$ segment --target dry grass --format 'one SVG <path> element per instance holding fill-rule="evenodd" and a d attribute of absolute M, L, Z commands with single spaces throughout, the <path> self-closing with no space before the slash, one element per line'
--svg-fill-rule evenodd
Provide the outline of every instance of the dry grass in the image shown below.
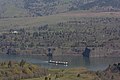
<path fill-rule="evenodd" d="M 52 78 L 50 79 L 53 80 L 92 80 L 96 77 L 97 77 L 94 73 L 90 73 L 87 69 L 83 68 L 78 68 L 74 69 L 67 69 L 63 70 L 57 69 L 51 69 L 50 71 L 51 75 L 50 73 L 48 77 Z M 27 79 L 23 79 L 26 80 L 44 80 L 44 77 L 39 78 Z M 58 75 L 58 78 L 55 78 L 56 75 Z M 77 75 L 80 74 L 80 75 L 78 78 Z M 52 72 L 52 73 L 51 74 L 51 72 Z"/>

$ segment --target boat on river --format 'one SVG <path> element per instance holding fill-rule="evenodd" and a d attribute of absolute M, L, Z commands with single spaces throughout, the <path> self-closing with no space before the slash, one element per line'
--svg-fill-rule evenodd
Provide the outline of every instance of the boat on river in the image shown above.
<path fill-rule="evenodd" d="M 59 64 L 64 65 L 68 65 L 68 64 L 67 60 L 66 62 L 61 61 L 57 61 L 49 60 L 48 63 Z"/>

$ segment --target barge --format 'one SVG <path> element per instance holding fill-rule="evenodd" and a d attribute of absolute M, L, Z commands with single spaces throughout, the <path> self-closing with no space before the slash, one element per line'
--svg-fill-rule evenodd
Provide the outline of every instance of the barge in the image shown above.
<path fill-rule="evenodd" d="M 68 65 L 68 62 L 57 61 L 49 60 L 48 63 L 59 64 L 64 65 Z"/>

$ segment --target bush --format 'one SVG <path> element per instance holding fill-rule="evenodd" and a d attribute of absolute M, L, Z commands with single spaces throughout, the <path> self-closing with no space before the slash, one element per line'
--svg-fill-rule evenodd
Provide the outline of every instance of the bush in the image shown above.
<path fill-rule="evenodd" d="M 32 74 L 32 72 L 29 68 L 25 68 L 25 70 L 24 68 L 22 72 L 26 74 Z"/>
<path fill-rule="evenodd" d="M 21 67 L 23 67 L 25 65 L 26 61 L 22 60 L 21 59 L 20 66 Z"/>
<path fill-rule="evenodd" d="M 47 78 L 46 76 L 44 80 L 48 80 L 48 76 Z"/>
<path fill-rule="evenodd" d="M 14 68 L 13 71 L 14 74 L 18 74 L 22 73 L 22 71 L 16 68 Z"/>
<path fill-rule="evenodd" d="M 51 80 L 51 78 L 48 79 Z"/>
<path fill-rule="evenodd" d="M 8 63 L 8 68 L 11 68 L 12 66 L 12 62 L 10 60 Z"/>
<path fill-rule="evenodd" d="M 80 77 L 80 74 L 77 74 L 77 77 Z"/>

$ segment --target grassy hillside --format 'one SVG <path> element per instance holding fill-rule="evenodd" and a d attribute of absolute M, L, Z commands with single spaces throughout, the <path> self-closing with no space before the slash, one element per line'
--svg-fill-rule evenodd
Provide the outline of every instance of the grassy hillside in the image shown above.
<path fill-rule="evenodd" d="M 10 61 L 6 62 L 0 62 L 0 80 L 17 80 L 31 78 L 40 77 L 48 75 L 48 70 L 40 67 L 39 66 L 27 63 L 23 60 L 19 62 Z"/>
<path fill-rule="evenodd" d="M 100 13 L 87 11 L 86 12 L 82 11 L 84 12 L 77 11 L 73 11 L 73 12 L 59 14 L 57 15 L 46 16 L 40 17 L 29 17 L 25 18 L 27 17 L 19 18 L 10 18 L 0 19 L 0 26 L 1 30 L 0 28 L 1 31 L 5 30 L 9 30 L 9 29 L 17 27 L 16 28 L 30 27 L 30 26 L 32 27 L 37 25 L 46 24 L 55 24 L 61 22 L 72 20 L 74 20 L 74 18 L 89 17 L 120 17 L 120 12 L 98 12 Z"/>
<path fill-rule="evenodd" d="M 24 80 L 50 80 L 48 79 L 53 80 L 98 80 L 99 79 L 95 73 L 91 71 L 86 70 L 88 69 L 81 68 L 77 68 L 75 69 L 62 69 L 64 70 L 60 69 L 53 69 L 49 70 L 49 74 L 50 73 L 47 77 L 47 79 L 45 79 L 45 77 L 40 78 L 26 79 Z"/>
<path fill-rule="evenodd" d="M 112 64 L 114 65 L 109 65 L 109 66 L 106 70 L 100 71 L 90 71 L 86 69 L 81 67 L 82 68 L 78 68 L 64 69 L 46 69 L 36 65 L 28 63 L 23 60 L 22 60 L 19 62 L 12 61 L 0 62 L 0 80 L 118 80 L 120 77 L 120 73 L 119 75 L 120 69 L 120 63 Z"/>
<path fill-rule="evenodd" d="M 67 80 L 119 80 L 120 76 L 119 71 L 120 73 L 120 68 L 119 64 L 120 66 L 119 62 L 118 64 L 114 64 L 109 66 L 106 70 L 102 71 L 98 71 L 94 72 L 93 71 L 89 71 L 83 68 L 69 69 L 64 69 L 60 70 L 62 69 L 56 69 L 58 70 L 53 69 L 49 70 L 49 74 L 50 73 L 47 77 L 36 78 L 30 79 L 24 79 L 27 80 L 64 80 L 62 79 Z"/>

